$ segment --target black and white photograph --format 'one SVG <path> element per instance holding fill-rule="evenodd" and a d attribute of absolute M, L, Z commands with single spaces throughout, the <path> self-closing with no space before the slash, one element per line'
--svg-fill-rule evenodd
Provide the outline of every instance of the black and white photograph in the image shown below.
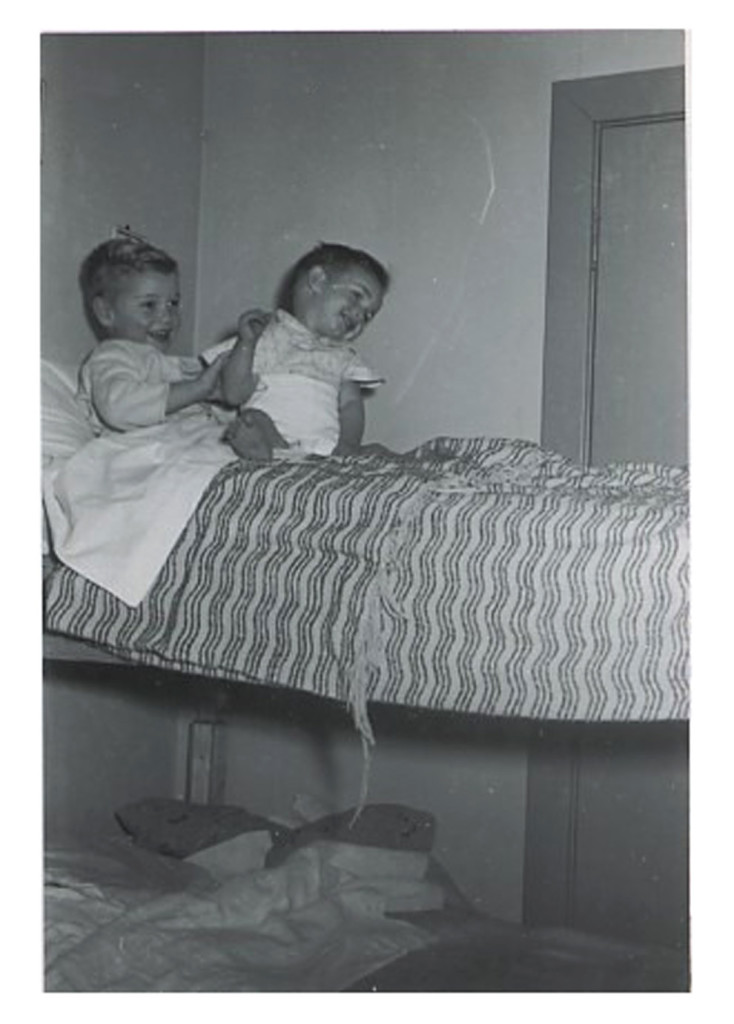
<path fill-rule="evenodd" d="M 691 993 L 690 818 L 690 72 L 687 28 L 496 28 L 442 29 L 40 31 L 40 485 L 35 514 L 42 548 L 41 711 L 43 993 Z"/>

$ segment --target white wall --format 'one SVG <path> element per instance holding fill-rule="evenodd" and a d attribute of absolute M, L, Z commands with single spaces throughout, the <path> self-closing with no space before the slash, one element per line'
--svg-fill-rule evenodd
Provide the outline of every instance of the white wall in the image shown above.
<path fill-rule="evenodd" d="M 127 225 L 172 253 L 180 261 L 183 298 L 183 321 L 179 344 L 180 351 L 191 351 L 195 286 L 199 183 L 202 53 L 202 38 L 194 35 L 71 35 L 42 36 L 42 250 L 41 273 L 42 295 L 41 344 L 42 355 L 76 365 L 95 344 L 83 315 L 77 277 L 82 259 L 118 225 Z"/>
<path fill-rule="evenodd" d="M 197 333 L 203 342 L 250 305 L 269 304 L 280 277 L 295 258 L 320 239 L 344 241 L 374 251 L 393 271 L 393 289 L 384 309 L 360 344 L 389 380 L 369 406 L 368 435 L 401 449 L 438 434 L 515 436 L 539 439 L 544 302 L 551 83 L 556 80 L 683 63 L 683 38 L 680 32 L 612 32 L 571 33 L 309 34 L 219 35 L 207 37 Z"/>

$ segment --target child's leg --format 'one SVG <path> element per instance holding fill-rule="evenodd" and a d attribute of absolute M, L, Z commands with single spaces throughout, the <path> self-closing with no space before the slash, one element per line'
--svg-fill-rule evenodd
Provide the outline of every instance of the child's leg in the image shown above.
<path fill-rule="evenodd" d="M 288 448 L 288 444 L 282 437 L 269 416 L 260 409 L 244 409 L 233 423 L 228 426 L 224 436 L 238 456 L 244 459 L 261 462 L 271 461 L 274 448 Z"/>

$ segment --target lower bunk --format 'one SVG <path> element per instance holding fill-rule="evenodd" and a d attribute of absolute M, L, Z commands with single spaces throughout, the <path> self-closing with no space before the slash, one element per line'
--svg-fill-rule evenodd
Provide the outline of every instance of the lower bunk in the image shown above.
<path fill-rule="evenodd" d="M 134 666 L 46 662 L 47 685 L 57 698 L 66 680 L 74 689 L 74 711 L 83 700 L 90 732 L 99 731 L 105 758 L 87 746 L 85 758 L 100 775 L 97 819 L 79 820 L 74 839 L 61 839 L 58 827 L 46 831 L 46 991 L 369 992 L 686 991 L 688 987 L 687 922 L 670 929 L 671 911 L 685 913 L 685 878 L 680 864 L 670 878 L 670 850 L 687 846 L 686 816 L 679 806 L 674 819 L 657 811 L 672 781 L 685 775 L 685 723 L 552 724 L 372 706 L 378 740 L 368 801 L 355 815 L 356 787 L 314 788 L 315 796 L 298 796 L 312 784 L 300 737 L 306 738 L 320 764 L 355 780 L 361 751 L 341 705 L 294 691 L 234 684 L 213 688 L 211 681 Z M 560 794 L 572 795 L 558 768 L 575 764 L 576 840 L 572 853 L 578 880 L 575 914 L 548 903 L 568 900 L 569 879 L 560 872 L 548 816 L 556 833 L 572 831 L 559 812 Z M 153 777 L 165 719 L 181 708 L 189 728 L 185 791 Z M 494 874 L 500 886 L 516 875 L 524 887 L 521 911 L 501 918 L 500 902 L 478 900 L 459 848 L 473 851 L 477 874 Z M 539 793 L 528 770 L 528 790 L 490 796 L 483 789 L 503 757 L 514 773 L 516 750 L 539 768 L 546 790 Z M 597 775 L 584 782 L 584 750 L 598 759 L 616 808 L 605 836 L 598 822 L 609 813 L 596 799 Z M 590 875 L 606 898 L 631 908 L 634 919 L 596 917 L 588 892 Z M 124 744 L 122 702 L 149 708 L 153 731 L 141 734 L 142 716 L 131 719 L 137 742 Z M 55 744 L 50 792 L 60 771 L 71 796 L 79 736 L 68 756 Z M 266 741 L 258 738 L 290 718 L 283 743 L 259 769 Z M 240 760 L 222 767 L 211 725 Z M 661 899 L 672 904 L 651 927 L 638 914 L 640 903 L 653 915 Z M 526 815 L 524 834 L 513 835 L 507 808 Z M 105 776 L 114 761 L 126 785 L 116 791 Z M 620 770 L 634 791 L 633 799 L 619 790 Z M 585 818 L 597 839 L 592 852 L 583 831 Z M 343 743 L 351 752 L 346 773 L 338 749 Z M 639 793 L 652 783 L 647 804 L 639 804 Z M 117 752 L 107 751 L 111 729 L 116 736 Z M 47 708 L 60 718 L 58 701 Z M 104 702 L 92 712 L 95 694 Z"/>
<path fill-rule="evenodd" d="M 688 964 L 683 951 L 612 939 L 565 928 L 529 928 L 475 912 L 440 863 L 430 853 L 430 815 L 400 805 L 367 805 L 358 826 L 349 827 L 351 814 L 333 815 L 292 830 L 232 806 L 203 806 L 168 800 L 150 800 L 118 810 L 121 832 L 76 845 L 50 846 L 46 853 L 45 882 L 46 991 L 85 992 L 424 992 L 676 992 L 688 989 Z"/>

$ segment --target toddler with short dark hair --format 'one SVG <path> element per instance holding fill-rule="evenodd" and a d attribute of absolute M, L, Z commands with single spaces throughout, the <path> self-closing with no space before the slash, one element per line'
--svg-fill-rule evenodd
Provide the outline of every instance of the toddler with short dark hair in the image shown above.
<path fill-rule="evenodd" d="M 227 346 L 231 355 L 222 370 L 222 393 L 228 404 L 240 406 L 240 415 L 226 434 L 236 452 L 246 458 L 270 458 L 275 447 L 316 455 L 349 455 L 360 451 L 365 422 L 363 389 L 377 386 L 383 380 L 362 362 L 353 344 L 380 310 L 390 279 L 383 265 L 366 252 L 335 243 L 322 243 L 302 257 L 288 273 L 279 308 L 272 315 L 258 310 L 243 314 L 239 321 L 237 338 Z"/>

